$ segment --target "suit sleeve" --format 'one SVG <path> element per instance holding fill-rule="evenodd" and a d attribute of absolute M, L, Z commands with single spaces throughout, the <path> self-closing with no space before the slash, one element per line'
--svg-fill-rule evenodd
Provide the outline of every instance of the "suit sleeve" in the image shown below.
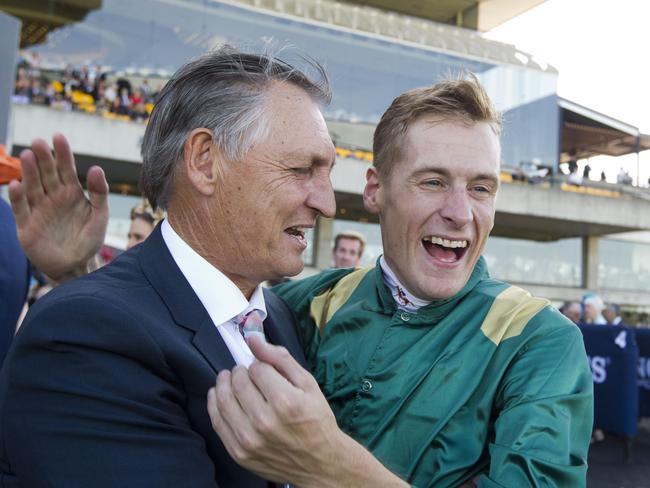
<path fill-rule="evenodd" d="M 587 454 L 593 421 L 593 386 L 581 334 L 577 327 L 567 324 L 542 337 L 534 339 L 524 346 L 512 362 L 500 387 L 496 406 L 497 416 L 493 441 L 489 446 L 490 460 L 489 473 L 478 480 L 478 487 L 496 487 L 542 486 L 549 487 L 580 487 L 586 485 Z M 550 311 L 546 310 L 533 320 L 557 320 Z"/>
<path fill-rule="evenodd" d="M 165 357 L 152 337 L 127 311 L 95 296 L 59 297 L 45 307 L 36 307 L 17 336 L 3 373 L 0 427 L 7 468 L 16 475 L 22 486 L 110 487 L 119 486 L 159 487 L 168 486 L 201 487 L 215 486 L 213 464 L 205 449 L 204 441 L 191 427 L 183 406 L 186 399 L 178 380 L 166 364 Z"/>

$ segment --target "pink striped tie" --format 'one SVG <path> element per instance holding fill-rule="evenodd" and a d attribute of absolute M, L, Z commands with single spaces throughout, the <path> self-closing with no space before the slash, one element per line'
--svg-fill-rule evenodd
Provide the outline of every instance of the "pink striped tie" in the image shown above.
<path fill-rule="evenodd" d="M 242 335 L 246 340 L 255 335 L 260 336 L 265 342 L 266 340 L 263 328 L 263 321 L 261 311 L 254 309 L 253 310 L 244 315 L 244 314 L 239 315 L 236 320 L 238 324 L 239 330 Z"/>

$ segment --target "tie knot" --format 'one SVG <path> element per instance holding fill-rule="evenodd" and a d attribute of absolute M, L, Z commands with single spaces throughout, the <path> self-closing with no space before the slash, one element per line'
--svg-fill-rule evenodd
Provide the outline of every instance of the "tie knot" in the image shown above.
<path fill-rule="evenodd" d="M 265 341 L 262 313 L 258 309 L 254 309 L 247 313 L 237 316 L 238 327 L 240 332 L 245 339 L 249 338 L 253 335 L 258 335 Z"/>

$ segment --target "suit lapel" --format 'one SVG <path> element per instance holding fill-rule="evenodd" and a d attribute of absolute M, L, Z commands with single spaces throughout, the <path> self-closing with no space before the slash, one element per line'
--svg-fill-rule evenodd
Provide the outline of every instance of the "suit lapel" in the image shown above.
<path fill-rule="evenodd" d="M 192 342 L 217 374 L 221 369 L 230 369 L 235 366 L 235 362 L 214 323 L 177 265 L 163 240 L 159 224 L 152 233 L 142 245 L 138 254 L 138 259 L 143 272 L 151 285 L 159 295 L 167 307 L 177 325 L 193 331 L 194 335 Z"/>
<path fill-rule="evenodd" d="M 224 369 L 232 369 L 236 364 L 221 335 L 212 321 L 208 318 L 200 327 L 194 336 L 192 341 L 194 345 L 201 353 L 207 361 L 217 373 Z"/>
<path fill-rule="evenodd" d="M 284 346 L 289 352 L 299 363 L 302 367 L 307 368 L 307 362 L 304 355 L 304 351 L 301 338 L 297 327 L 297 323 L 294 315 L 285 302 L 278 297 L 271 290 L 264 290 L 264 296 L 268 314 L 264 324 L 265 334 L 270 343 Z"/>

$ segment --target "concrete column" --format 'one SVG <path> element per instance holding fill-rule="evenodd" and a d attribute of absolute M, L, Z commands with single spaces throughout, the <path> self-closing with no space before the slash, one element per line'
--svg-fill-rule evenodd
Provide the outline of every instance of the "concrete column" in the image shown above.
<path fill-rule="evenodd" d="M 331 267 L 332 260 L 332 256 L 331 252 L 332 248 L 332 241 L 334 237 L 333 232 L 333 219 L 321 218 L 318 219 L 316 232 L 316 236 L 314 254 L 315 258 L 314 263 L 315 267 L 321 270 Z"/>
<path fill-rule="evenodd" d="M 9 119 L 11 94 L 13 94 L 16 63 L 16 55 L 19 44 L 19 37 L 21 24 L 19 20 L 0 11 L 0 63 L 2 67 L 0 70 L 0 144 L 7 145 L 8 137 L 8 123 Z"/>
<path fill-rule="evenodd" d="M 599 254 L 599 246 L 600 238 L 596 236 L 590 236 L 588 237 L 584 237 L 582 243 L 582 263 L 583 287 L 590 291 L 598 291 L 599 284 L 598 281 Z"/>

